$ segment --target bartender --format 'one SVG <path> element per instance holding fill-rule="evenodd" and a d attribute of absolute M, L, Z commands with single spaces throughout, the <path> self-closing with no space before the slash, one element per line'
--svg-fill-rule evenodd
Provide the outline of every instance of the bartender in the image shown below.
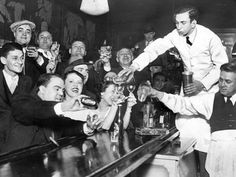
<path fill-rule="evenodd" d="M 220 73 L 220 66 L 224 63 L 228 62 L 228 57 L 219 37 L 209 29 L 201 25 L 197 24 L 198 18 L 198 12 L 196 8 L 192 7 L 181 7 L 175 11 L 173 18 L 174 17 L 176 28 L 171 32 L 162 38 L 157 39 L 145 48 L 143 53 L 138 56 L 132 63 L 130 67 L 120 72 L 119 75 L 123 75 L 123 74 L 132 76 L 135 71 L 140 71 L 159 56 L 172 47 L 176 47 L 178 50 L 182 59 L 185 71 L 189 71 L 193 72 L 193 82 L 184 88 L 185 93 L 189 95 L 199 95 L 203 93 L 217 92 L 218 88 L 217 83 Z M 195 148 L 196 152 L 199 157 L 200 176 L 208 176 L 208 175 L 204 167 L 205 163 L 206 155 L 209 146 L 210 134 L 210 127 L 207 121 L 200 116 L 193 115 L 189 116 L 178 114 L 176 117 L 176 126 L 179 131 L 181 137 L 188 137 L 195 138 L 197 141 Z"/>

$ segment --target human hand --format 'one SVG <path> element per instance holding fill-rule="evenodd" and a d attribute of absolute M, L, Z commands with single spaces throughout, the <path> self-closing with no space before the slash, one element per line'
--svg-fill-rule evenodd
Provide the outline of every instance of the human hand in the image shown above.
<path fill-rule="evenodd" d="M 56 43 L 58 42 L 53 42 L 52 46 L 51 47 L 51 52 L 53 57 L 56 58 L 59 54 L 60 44 Z"/>
<path fill-rule="evenodd" d="M 111 50 L 112 52 L 111 48 L 112 50 L 111 46 L 102 46 L 100 50 L 99 49 L 100 58 L 104 63 L 108 63 L 111 61 L 109 59 L 112 57 Z"/>
<path fill-rule="evenodd" d="M 83 105 L 82 107 L 78 97 L 74 97 L 76 98 L 73 98 L 69 100 L 64 100 L 61 104 L 61 109 L 63 112 L 70 111 L 77 111 L 85 109 L 83 107 Z"/>
<path fill-rule="evenodd" d="M 137 100 L 134 95 L 133 93 L 130 93 L 127 100 L 127 107 L 131 107 L 130 108 L 134 106 L 137 102 L 136 100 Z"/>
<path fill-rule="evenodd" d="M 134 72 L 137 70 L 135 68 L 131 66 L 131 67 L 124 69 L 118 73 L 118 77 L 124 78 L 123 77 L 127 78 L 126 81 L 127 82 L 131 81 L 134 76 Z"/>
<path fill-rule="evenodd" d="M 37 47 L 32 46 L 28 46 L 26 49 L 27 53 L 27 56 L 32 58 L 37 59 L 39 56 L 38 52 L 36 48 Z"/>
<path fill-rule="evenodd" d="M 111 100 L 112 98 L 112 102 L 114 106 L 117 106 L 124 102 L 126 98 L 123 94 L 119 93 L 115 93 L 113 94 Z"/>
<path fill-rule="evenodd" d="M 92 129 L 93 130 L 98 129 L 98 128 L 101 124 L 102 121 L 101 120 L 98 116 L 97 114 L 90 113 L 87 117 L 87 124 L 88 128 Z"/>
<path fill-rule="evenodd" d="M 54 61 L 49 61 L 49 62 L 46 67 L 46 72 L 49 73 L 54 73 L 56 68 L 56 62 Z"/>
<path fill-rule="evenodd" d="M 138 99 L 140 102 L 144 102 L 146 100 L 147 96 L 149 96 L 153 93 L 151 92 L 152 90 L 150 81 L 146 81 L 145 83 L 139 85 L 137 93 L 138 97 Z"/>
<path fill-rule="evenodd" d="M 184 88 L 184 92 L 187 96 L 188 95 L 192 96 L 197 94 L 201 92 L 204 88 L 204 86 L 200 81 L 194 80 L 193 83 L 191 83 L 185 86 Z"/>

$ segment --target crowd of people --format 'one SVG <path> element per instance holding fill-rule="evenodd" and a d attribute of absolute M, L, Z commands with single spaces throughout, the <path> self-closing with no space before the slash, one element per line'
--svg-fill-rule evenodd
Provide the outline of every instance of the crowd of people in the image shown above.
<path fill-rule="evenodd" d="M 123 129 L 142 126 L 142 120 L 139 115 L 143 105 L 137 98 L 141 87 L 147 87 L 149 95 L 158 99 L 155 103 L 157 110 L 161 108 L 177 113 L 175 125 L 180 132 L 180 137 L 191 137 L 197 140 L 195 147 L 196 153 L 199 158 L 200 177 L 210 176 L 214 177 L 221 176 L 234 177 L 234 151 L 231 157 L 227 151 L 223 152 L 222 147 L 235 148 L 235 132 L 236 126 L 234 118 L 235 111 L 236 75 L 236 62 L 228 62 L 228 57 L 219 37 L 209 29 L 198 24 L 198 11 L 193 7 L 185 7 L 177 10 L 174 15 L 174 19 L 176 26 L 174 30 L 162 38 L 155 39 L 155 30 L 149 27 L 144 30 L 145 40 L 138 43 L 131 49 L 124 46 L 116 52 L 116 56 L 111 56 L 111 46 L 104 46 L 99 51 L 100 56 L 94 64 L 85 61 L 86 52 L 86 43 L 81 40 L 75 40 L 69 49 L 70 58 L 62 59 L 60 53 L 60 44 L 53 41 L 52 34 L 48 31 L 40 31 L 36 45 L 29 45 L 36 25 L 27 19 L 13 23 L 10 27 L 15 39 L 12 43 L 5 43 L 1 49 L 1 59 L 2 69 L 0 73 L 0 118 L 0 152 L 8 151 L 53 141 L 61 137 L 74 135 L 81 136 L 90 136 L 96 131 L 108 130 L 112 129 L 117 118 L 117 111 L 123 118 Z M 125 76 L 133 78 L 135 91 L 130 91 L 121 87 L 115 80 Z M 193 82 L 180 89 L 181 81 L 180 77 L 183 70 L 193 72 Z M 227 96 L 233 102 L 230 107 L 223 106 Z M 110 64 L 114 57 L 119 66 L 114 67 Z M 86 105 L 82 102 L 86 99 L 95 104 Z M 152 83 L 149 85 L 138 85 L 148 80 Z M 204 166 L 207 155 L 207 172 Z M 183 91 L 187 94 L 191 97 L 184 97 Z M 166 60 L 172 58 L 172 63 Z M 225 170 L 226 166 L 233 167 Z M 174 96 L 180 92 L 180 96 Z"/>

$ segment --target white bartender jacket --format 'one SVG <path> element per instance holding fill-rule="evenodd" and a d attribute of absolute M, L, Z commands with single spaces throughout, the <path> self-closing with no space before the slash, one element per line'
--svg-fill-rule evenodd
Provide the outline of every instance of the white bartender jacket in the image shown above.
<path fill-rule="evenodd" d="M 207 28 L 203 26 L 197 24 L 196 27 L 190 36 L 190 41 L 192 42 L 192 46 L 189 46 L 186 42 L 186 38 L 179 35 L 176 29 L 168 34 L 163 38 L 159 38 L 145 48 L 144 52 L 137 57 L 133 62 L 132 65 L 140 71 L 159 56 L 169 49 L 173 47 L 177 48 L 181 56 L 184 66 L 184 71 L 193 71 L 193 79 L 201 81 L 205 88 L 206 89 L 199 94 L 206 92 L 217 92 L 218 90 L 217 82 L 219 78 L 220 74 L 220 66 L 223 64 L 228 62 L 228 58 L 224 47 L 222 44 L 220 39 L 217 35 Z M 209 125 L 206 120 L 201 117 L 195 115 L 191 115 L 192 119 L 181 115 L 176 117 L 176 127 L 180 132 L 180 136 L 185 137 L 192 137 L 197 139 L 197 143 L 195 149 L 205 152 L 207 152 L 208 147 L 209 143 L 205 142 L 204 138 L 210 139 L 210 129 Z"/>

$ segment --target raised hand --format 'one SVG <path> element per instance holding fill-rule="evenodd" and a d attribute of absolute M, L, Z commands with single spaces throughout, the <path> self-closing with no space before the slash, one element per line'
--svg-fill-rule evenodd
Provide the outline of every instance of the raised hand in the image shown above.
<path fill-rule="evenodd" d="M 32 58 L 37 59 L 39 56 L 38 52 L 36 48 L 37 47 L 31 46 L 30 46 L 26 48 L 27 53 L 27 57 L 28 56 Z"/>
<path fill-rule="evenodd" d="M 134 95 L 133 93 L 130 93 L 127 100 L 127 107 L 132 107 L 137 103 L 136 99 L 137 100 Z"/>
<path fill-rule="evenodd" d="M 204 86 L 200 81 L 194 80 L 193 83 L 191 83 L 185 86 L 184 89 L 184 93 L 187 95 L 192 96 L 197 94 L 203 90 L 204 88 Z"/>
<path fill-rule="evenodd" d="M 99 128 L 101 124 L 102 121 L 101 120 L 98 116 L 97 114 L 90 113 L 87 117 L 87 125 L 90 129 L 94 130 Z"/>
<path fill-rule="evenodd" d="M 59 54 L 60 44 L 59 44 L 56 42 L 54 42 L 51 47 L 51 52 L 53 57 L 56 58 Z"/>

